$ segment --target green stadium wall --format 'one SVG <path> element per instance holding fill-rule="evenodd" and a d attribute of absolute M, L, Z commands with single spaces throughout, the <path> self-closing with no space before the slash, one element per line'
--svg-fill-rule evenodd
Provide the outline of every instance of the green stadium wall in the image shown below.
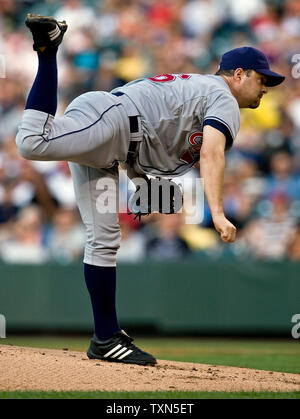
<path fill-rule="evenodd" d="M 232 260 L 194 261 L 130 264 L 123 264 L 118 267 L 117 302 L 120 323 L 122 327 L 133 328 L 151 328 L 159 333 L 184 333 L 230 335 L 290 334 L 292 326 L 291 319 L 293 315 L 300 312 L 300 264 L 287 262 L 265 262 Z M 92 312 L 87 291 L 83 277 L 83 264 L 77 264 L 64 266 L 55 264 L 40 266 L 3 265 L 0 268 L 0 313 L 6 317 L 7 332 L 92 332 Z"/>

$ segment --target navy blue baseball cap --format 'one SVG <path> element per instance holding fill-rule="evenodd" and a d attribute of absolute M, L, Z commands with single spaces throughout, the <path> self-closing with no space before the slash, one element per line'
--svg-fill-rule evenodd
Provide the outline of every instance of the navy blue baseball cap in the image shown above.
<path fill-rule="evenodd" d="M 223 54 L 220 65 L 220 70 L 233 70 L 237 68 L 247 69 L 251 69 L 257 72 L 266 76 L 267 78 L 266 86 L 270 87 L 275 86 L 281 84 L 286 77 L 270 70 L 270 68 L 268 60 L 264 53 L 257 49 L 252 47 L 241 47 L 229 51 Z"/>

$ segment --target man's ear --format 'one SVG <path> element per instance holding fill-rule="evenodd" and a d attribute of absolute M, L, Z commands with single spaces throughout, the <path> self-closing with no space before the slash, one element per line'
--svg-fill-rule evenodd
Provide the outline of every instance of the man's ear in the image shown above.
<path fill-rule="evenodd" d="M 234 80 L 239 81 L 241 80 L 244 73 L 244 70 L 241 68 L 237 68 L 234 73 L 234 77 L 233 75 Z"/>

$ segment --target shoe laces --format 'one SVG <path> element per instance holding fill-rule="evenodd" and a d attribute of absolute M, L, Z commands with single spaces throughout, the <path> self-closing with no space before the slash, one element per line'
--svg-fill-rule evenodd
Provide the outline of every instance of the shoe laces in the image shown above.
<path fill-rule="evenodd" d="M 136 350 L 141 352 L 141 350 L 133 344 L 134 339 L 126 334 L 127 333 L 123 331 L 118 333 L 119 337 L 121 338 L 123 342 L 125 342 L 128 349 Z"/>

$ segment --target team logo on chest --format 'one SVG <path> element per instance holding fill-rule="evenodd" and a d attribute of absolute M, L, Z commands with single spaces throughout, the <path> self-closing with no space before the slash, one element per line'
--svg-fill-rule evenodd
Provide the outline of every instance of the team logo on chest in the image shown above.
<path fill-rule="evenodd" d="M 189 148 L 180 156 L 180 160 L 188 164 L 195 163 L 198 161 L 203 140 L 203 133 L 199 131 L 196 131 L 190 134 L 189 135 L 188 140 Z"/>

